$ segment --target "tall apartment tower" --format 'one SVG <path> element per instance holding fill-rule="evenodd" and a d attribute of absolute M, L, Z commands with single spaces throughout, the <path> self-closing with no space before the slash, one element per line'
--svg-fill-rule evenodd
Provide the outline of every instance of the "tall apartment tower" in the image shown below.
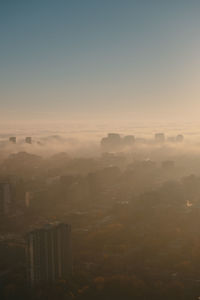
<path fill-rule="evenodd" d="M 44 227 L 40 229 L 35 230 L 31 232 L 27 235 L 27 262 L 28 280 L 31 285 L 36 285 L 43 282 L 50 283 L 56 280 L 65 278 L 69 276 L 72 272 L 72 261 L 71 238 L 71 227 L 70 225 L 59 223 L 61 224 L 49 224 Z"/>
<path fill-rule="evenodd" d="M 10 212 L 11 198 L 11 187 L 9 182 L 0 182 L 0 215 L 6 215 Z"/>
<path fill-rule="evenodd" d="M 164 133 L 156 133 L 155 136 L 155 142 L 162 143 L 165 141 L 165 137 Z"/>
<path fill-rule="evenodd" d="M 25 143 L 30 144 L 32 144 L 32 137 L 26 137 L 25 139 Z"/>
<path fill-rule="evenodd" d="M 16 144 L 17 140 L 16 137 L 10 137 L 9 139 L 10 143 Z"/>

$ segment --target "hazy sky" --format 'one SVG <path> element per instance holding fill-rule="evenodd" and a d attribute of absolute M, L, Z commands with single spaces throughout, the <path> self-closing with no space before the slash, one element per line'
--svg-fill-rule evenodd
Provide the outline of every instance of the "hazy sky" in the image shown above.
<path fill-rule="evenodd" d="M 0 0 L 0 119 L 54 120 L 86 118 L 117 118 L 137 120 L 190 120 L 199 119 L 200 103 L 200 0 L 65 0 Z"/>

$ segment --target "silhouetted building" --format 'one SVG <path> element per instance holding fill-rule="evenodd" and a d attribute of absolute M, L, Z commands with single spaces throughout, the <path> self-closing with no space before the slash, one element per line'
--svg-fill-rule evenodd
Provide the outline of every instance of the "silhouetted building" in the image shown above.
<path fill-rule="evenodd" d="M 135 141 L 135 137 L 132 135 L 128 135 L 124 137 L 123 140 L 123 144 L 126 146 L 132 146 L 133 145 Z"/>
<path fill-rule="evenodd" d="M 165 137 L 164 133 L 156 133 L 155 136 L 155 141 L 161 143 L 163 143 L 165 141 Z"/>
<path fill-rule="evenodd" d="M 105 149 L 103 150 L 110 151 L 115 150 L 115 149 L 120 147 L 122 142 L 122 140 L 119 134 L 115 133 L 108 133 L 107 137 L 102 138 L 101 142 L 101 146 Z"/>
<path fill-rule="evenodd" d="M 30 137 L 26 137 L 25 139 L 25 143 L 30 144 L 32 144 L 32 138 Z"/>
<path fill-rule="evenodd" d="M 176 142 L 183 142 L 184 138 L 185 137 L 181 134 L 180 134 L 176 136 Z"/>
<path fill-rule="evenodd" d="M 117 133 L 108 133 L 108 138 L 113 141 L 118 142 L 120 142 L 121 138 L 119 134 Z"/>
<path fill-rule="evenodd" d="M 11 143 L 16 144 L 16 137 L 10 137 L 9 140 Z"/>
<path fill-rule="evenodd" d="M 72 273 L 72 262 L 71 239 L 71 226 L 66 224 L 47 224 L 46 226 L 40 229 L 35 230 L 31 232 L 27 235 L 27 243 L 28 275 L 28 279 L 31 285 L 35 285 L 42 282 L 50 283 L 56 280 L 66 278 Z"/>
<path fill-rule="evenodd" d="M 1 215 L 5 215 L 9 213 L 10 212 L 11 198 L 11 190 L 10 183 L 8 182 L 1 182 L 0 185 L 0 213 Z"/>

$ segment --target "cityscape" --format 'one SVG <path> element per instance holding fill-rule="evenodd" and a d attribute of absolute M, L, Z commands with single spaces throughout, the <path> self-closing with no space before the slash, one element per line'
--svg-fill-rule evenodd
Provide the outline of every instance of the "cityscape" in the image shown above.
<path fill-rule="evenodd" d="M 109 133 L 101 138 L 96 146 L 98 150 L 92 154 L 79 156 L 61 152 L 51 155 L 41 156 L 31 153 L 35 151 L 34 144 L 42 148 L 48 139 L 39 137 L 19 138 L 15 136 L 2 139 L 2 151 L 6 145 L 12 148 L 13 153 L 7 153 L 7 157 L 1 162 L 0 201 L 1 225 L 0 239 L 1 271 L 0 275 L 1 285 L 0 294 L 6 299 L 18 298 L 39 299 L 43 297 L 50 299 L 89 299 L 95 297 L 108 297 L 117 299 L 122 297 L 144 299 L 150 294 L 153 299 L 159 299 L 165 289 L 166 299 L 188 299 L 189 295 L 197 298 L 199 294 L 199 260 L 200 184 L 200 163 L 199 154 L 188 149 L 186 153 L 182 151 L 188 145 L 188 137 L 179 132 L 173 136 L 157 131 L 150 139 L 134 135 L 124 135 L 116 133 Z M 19 152 L 18 143 L 23 147 L 27 145 L 27 152 L 23 151 Z M 58 145 L 63 143 L 64 137 L 55 137 Z M 55 138 L 50 136 L 50 140 Z"/>
<path fill-rule="evenodd" d="M 0 300 L 200 300 L 200 72 L 200 0 L 175 0 L 171 1 L 151 0 L 0 0 Z"/>

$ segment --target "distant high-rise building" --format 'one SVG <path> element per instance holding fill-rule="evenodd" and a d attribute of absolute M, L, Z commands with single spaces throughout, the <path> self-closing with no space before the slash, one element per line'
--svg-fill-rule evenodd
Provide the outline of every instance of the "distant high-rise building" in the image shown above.
<path fill-rule="evenodd" d="M 165 141 L 165 137 L 164 133 L 156 133 L 155 136 L 155 141 L 161 143 L 163 143 Z"/>
<path fill-rule="evenodd" d="M 123 144 L 126 146 L 132 146 L 134 144 L 135 140 L 135 136 L 131 135 L 126 135 L 128 136 L 124 136 L 123 140 Z"/>
<path fill-rule="evenodd" d="M 32 144 L 32 137 L 26 137 L 25 139 L 25 143 L 30 144 Z"/>
<path fill-rule="evenodd" d="M 109 151 L 115 150 L 121 146 L 121 142 L 122 142 L 121 136 L 117 133 L 108 133 L 107 137 L 104 137 L 101 141 L 101 146 L 102 146 L 104 150 Z"/>
<path fill-rule="evenodd" d="M 108 138 L 113 141 L 120 142 L 121 138 L 119 134 L 117 133 L 108 133 Z"/>
<path fill-rule="evenodd" d="M 71 226 L 66 224 L 47 224 L 46 226 L 40 229 L 35 230 L 31 232 L 27 235 L 27 249 L 28 279 L 31 285 L 35 285 L 42 282 L 50 283 L 56 280 L 65 278 L 69 276 L 72 272 L 72 261 L 71 238 Z"/>
<path fill-rule="evenodd" d="M 0 213 L 1 215 L 5 215 L 9 213 L 10 212 L 11 198 L 11 190 L 10 183 L 8 182 L 0 182 Z"/>
<path fill-rule="evenodd" d="M 9 140 L 11 143 L 16 144 L 16 137 L 10 137 Z"/>

